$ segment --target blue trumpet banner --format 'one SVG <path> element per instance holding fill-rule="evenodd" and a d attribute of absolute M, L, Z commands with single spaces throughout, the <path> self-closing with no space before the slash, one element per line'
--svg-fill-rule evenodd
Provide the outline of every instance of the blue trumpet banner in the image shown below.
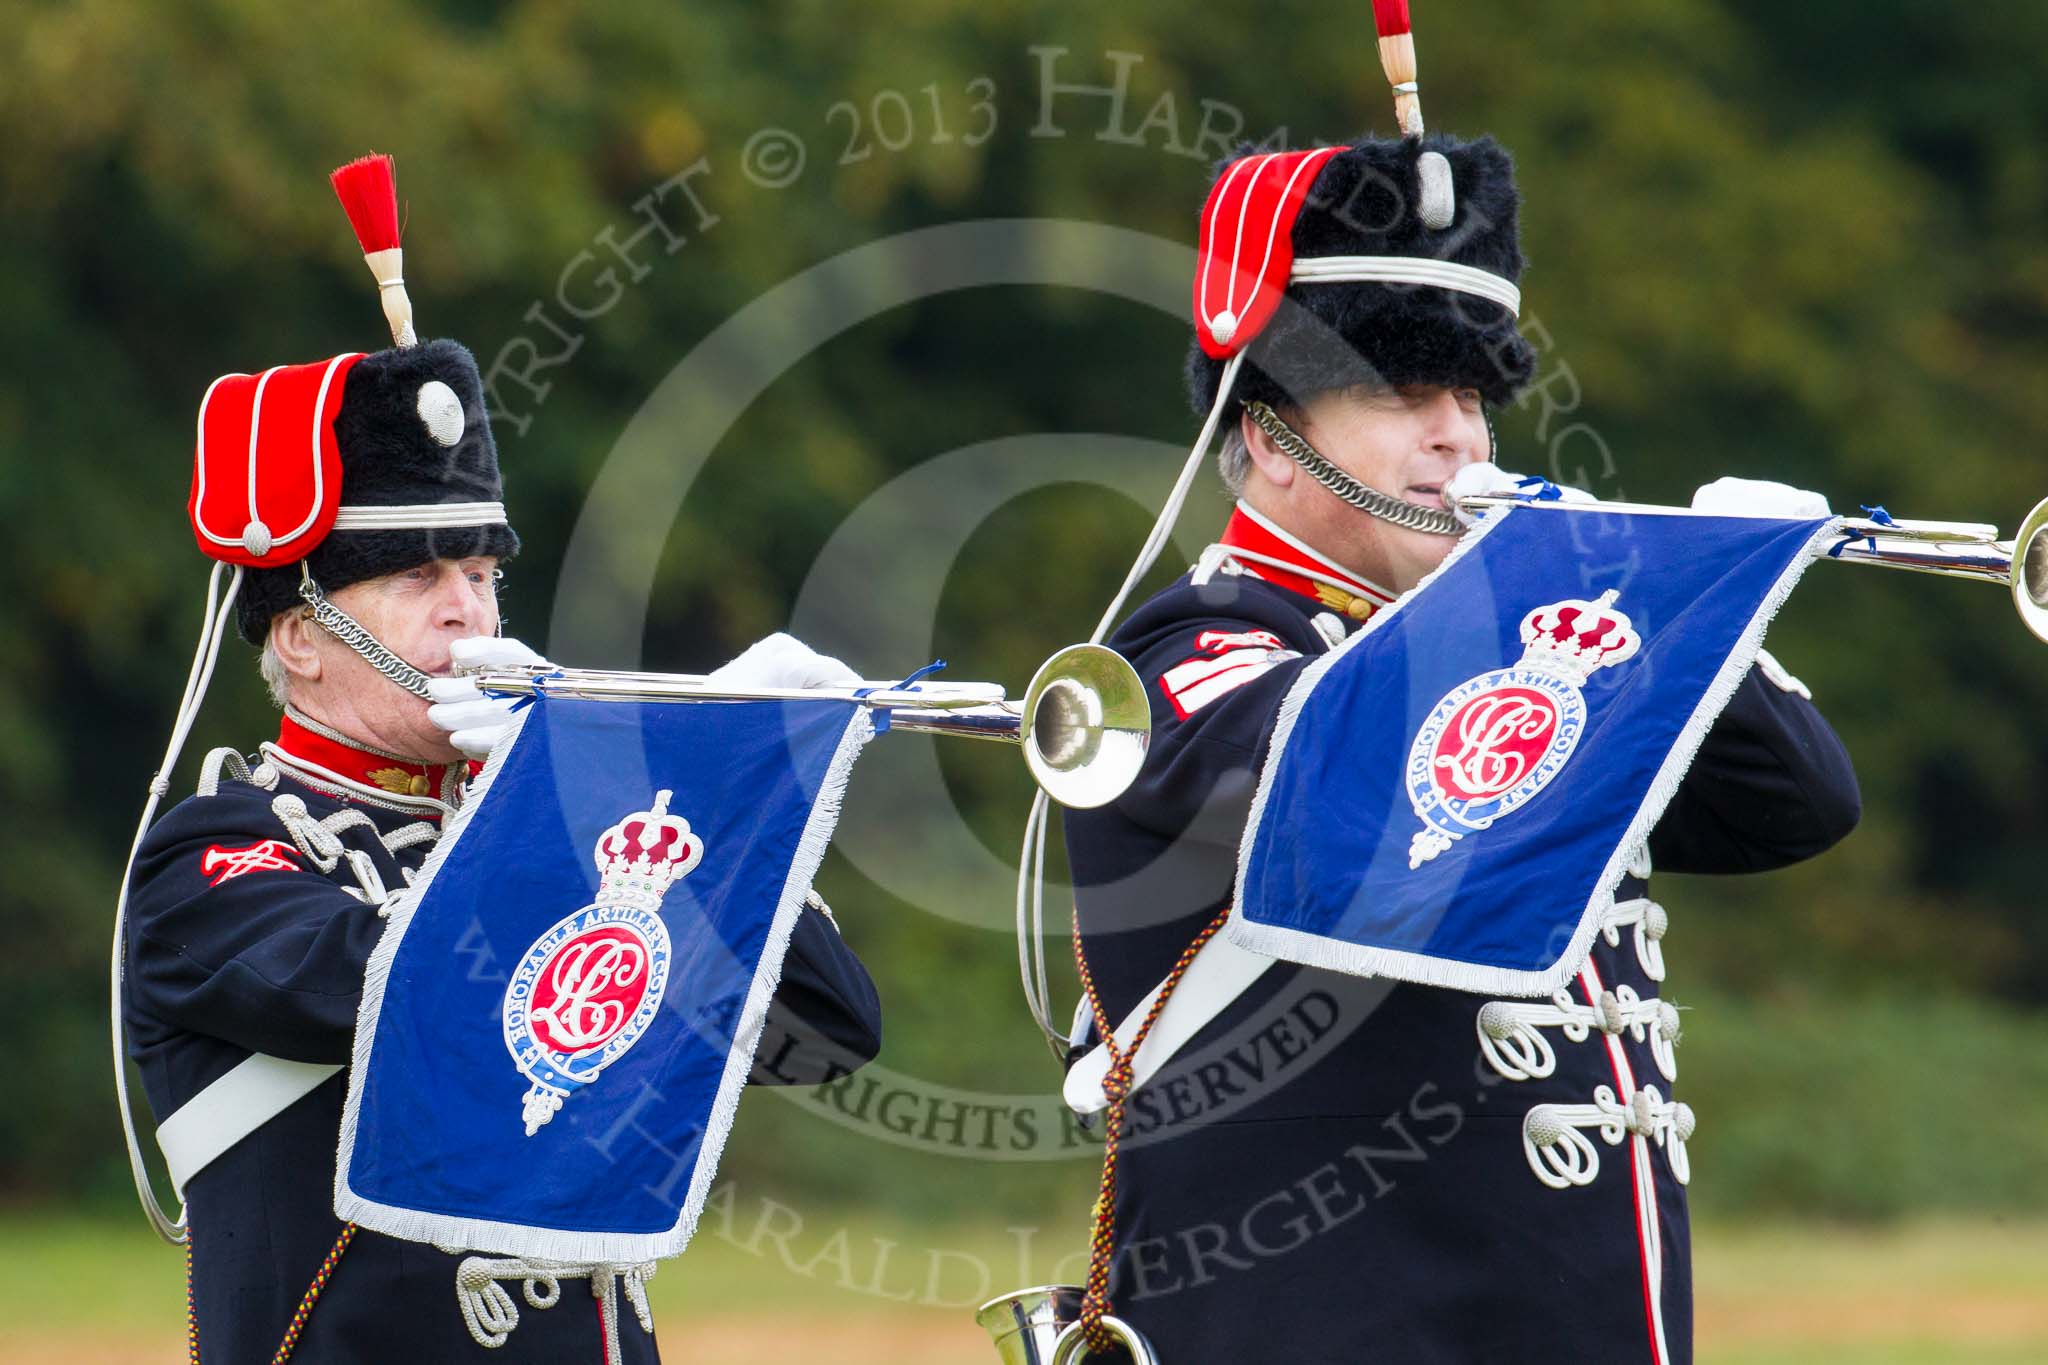
<path fill-rule="evenodd" d="M 1818 549 L 1838 536 L 1835 520 L 1739 518 L 1668 510 L 1635 512 L 1543 503 L 1490 513 L 1438 571 L 1303 673 L 1284 702 L 1240 851 L 1236 904 L 1225 934 L 1236 944 L 1271 956 L 1349 972 L 1503 995 L 1544 996 L 1568 980 L 1708 730 L 1755 659 L 1766 626 Z"/>
<path fill-rule="evenodd" d="M 686 1245 L 710 1188 L 798 915 L 831 835 L 851 766 L 874 728 L 865 709 L 847 700 L 681 704 L 606 702 L 540 697 L 522 712 L 516 735 L 497 749 L 412 889 L 400 895 L 367 975 L 337 1163 L 336 1214 L 378 1232 L 467 1249 L 576 1262 L 630 1262 L 677 1254 Z"/>

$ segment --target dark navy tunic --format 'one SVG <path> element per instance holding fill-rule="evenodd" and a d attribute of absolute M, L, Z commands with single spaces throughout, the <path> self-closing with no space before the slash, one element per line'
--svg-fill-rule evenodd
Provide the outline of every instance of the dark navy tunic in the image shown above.
<path fill-rule="evenodd" d="M 1619 887 L 1620 921 L 1596 938 L 1588 965 L 1561 1002 L 1621 1029 L 1535 1024 L 1496 1044 L 1499 1052 L 1535 1034 L 1548 1044 L 1554 1069 L 1495 1065 L 1481 1044 L 1488 997 L 1283 965 L 1268 972 L 1131 1097 L 1116 1213 L 1112 1309 L 1148 1336 L 1166 1365 L 1246 1361 L 1471 1365 L 1481 1361 L 1684 1362 L 1691 1358 L 1690 1262 L 1680 1129 L 1692 1118 L 1672 1104 L 1670 1036 L 1659 1038 L 1663 918 L 1634 874 Z M 1141 779 L 1112 807 L 1065 816 L 1085 950 L 1109 1017 L 1121 1021 L 1226 902 L 1248 805 L 1282 699 L 1305 665 L 1358 624 L 1311 596 L 1226 568 L 1201 585 L 1184 576 L 1125 622 L 1108 641 L 1131 661 L 1152 692 L 1153 741 Z M 1809 701 L 1753 670 L 1719 720 L 1649 844 L 1656 866 L 1682 872 L 1756 872 L 1813 856 L 1845 836 L 1861 812 L 1853 770 L 1841 744 Z M 1577 1146 L 1530 1112 L 1585 1116 L 1603 1091 L 1614 1106 L 1642 1105 L 1642 1132 L 1564 1125 L 1590 1143 L 1598 1168 L 1558 1189 L 1539 1178 L 1545 1136 L 1569 1159 Z"/>
<path fill-rule="evenodd" d="M 131 890 L 125 1009 L 131 1050 L 159 1120 L 256 1051 L 303 1063 L 348 1063 L 367 958 L 386 924 L 375 908 L 349 893 L 359 883 L 346 858 L 325 874 L 297 847 L 271 805 L 278 796 L 297 796 L 315 821 L 353 807 L 375 823 L 341 830 L 341 843 L 368 855 L 386 887 L 399 889 L 431 848 L 394 833 L 421 821 L 421 803 L 385 802 L 265 763 L 250 781 L 221 781 L 215 794 L 190 797 L 152 826 L 139 855 Z M 337 1141 L 348 1075 L 343 1071 L 303 1097 L 193 1177 L 186 1190 L 201 1359 L 233 1365 L 270 1361 L 302 1296 L 343 1229 L 332 1210 Z M 564 1279 L 556 1306 L 534 1310 L 511 1282 L 520 1322 L 500 1348 L 486 1349 L 471 1337 L 455 1296 L 458 1256 L 362 1230 L 356 1233 L 312 1313 L 292 1357 L 304 1362 L 598 1362 L 604 1349 L 597 1304 L 586 1279 Z M 852 1070 L 879 1051 L 879 1005 L 869 976 L 823 913 L 807 908 L 794 933 L 762 1046 L 769 1053 L 832 1058 L 834 1073 Z M 652 1362 L 658 1351 L 620 1292 L 619 1333 L 623 1361 Z M 474 971 L 507 971 L 482 946 Z M 802 1038 L 802 1049 L 777 1041 L 785 1033 Z"/>

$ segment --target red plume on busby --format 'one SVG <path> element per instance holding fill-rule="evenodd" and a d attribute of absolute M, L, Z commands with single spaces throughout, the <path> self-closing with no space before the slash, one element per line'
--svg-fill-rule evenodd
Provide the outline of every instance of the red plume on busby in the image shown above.
<path fill-rule="evenodd" d="M 1374 0 L 1373 8 L 1381 61 L 1388 80 L 1394 88 L 1397 123 L 1404 134 L 1420 135 L 1422 128 L 1416 79 L 1416 58 L 1408 0 Z"/>
<path fill-rule="evenodd" d="M 404 285 L 394 163 L 390 156 L 373 154 L 350 162 L 330 173 L 331 183 L 347 214 L 371 272 L 378 282 L 381 301 L 394 343 L 402 348 L 416 343 L 411 304 Z"/>

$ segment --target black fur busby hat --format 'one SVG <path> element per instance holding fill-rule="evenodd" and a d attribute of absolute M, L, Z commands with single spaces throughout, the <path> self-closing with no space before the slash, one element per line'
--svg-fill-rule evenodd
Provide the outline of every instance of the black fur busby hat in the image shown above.
<path fill-rule="evenodd" d="M 362 356 L 348 371 L 333 428 L 346 504 L 344 519 L 304 558 L 307 569 L 325 593 L 441 558 L 480 556 L 511 557 L 519 548 L 518 536 L 504 520 L 483 525 L 376 527 L 375 509 L 503 503 L 502 481 L 478 367 L 469 350 L 451 340 L 434 340 Z M 299 603 L 300 568 L 292 566 L 249 569 L 237 603 L 239 633 L 252 644 L 262 643 L 274 615 Z"/>
<path fill-rule="evenodd" d="M 1490 136 L 1469 142 L 1435 135 L 1366 139 L 1334 151 L 1316 169 L 1290 228 L 1296 275 L 1245 352 L 1232 397 L 1282 406 L 1322 392 L 1361 385 L 1473 387 L 1495 404 L 1508 402 L 1527 384 L 1535 364 L 1533 349 L 1519 333 L 1512 308 L 1464 289 L 1393 279 L 1300 279 L 1301 264 L 1331 257 L 1403 258 L 1472 268 L 1513 287 L 1525 267 L 1518 236 L 1518 197 L 1511 158 Z M 1226 365 L 1221 338 L 1199 331 L 1186 363 L 1190 397 L 1199 413 L 1212 410 Z M 1256 164 L 1250 154 L 1222 163 L 1211 208 L 1234 174 Z M 1438 195 L 1445 164 L 1454 201 L 1433 212 L 1430 199 Z"/>

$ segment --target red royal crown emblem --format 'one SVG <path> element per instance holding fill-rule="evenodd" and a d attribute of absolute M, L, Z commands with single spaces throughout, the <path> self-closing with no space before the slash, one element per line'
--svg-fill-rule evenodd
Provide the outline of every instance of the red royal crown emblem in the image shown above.
<path fill-rule="evenodd" d="M 1468 833 L 1483 830 L 1533 799 L 1564 767 L 1584 730 L 1586 710 L 1581 688 L 1595 670 L 1627 661 L 1642 644 L 1627 615 L 1614 607 L 1619 593 L 1610 590 L 1594 601 L 1567 599 L 1534 608 L 1519 623 L 1524 652 L 1516 665 L 1478 675 L 1446 693 L 1421 726 L 1411 746 L 1405 774 L 1410 803 L 1425 826 L 1411 839 L 1410 869 L 1437 857 Z"/>
<path fill-rule="evenodd" d="M 528 1137 L 548 1122 L 566 1099 L 630 1049 L 657 1016 L 670 966 L 670 939 L 660 914 L 663 896 L 700 863 L 705 846 L 686 821 L 666 810 L 672 792 L 663 790 L 650 809 L 629 814 L 598 837 L 594 852 L 601 883 L 594 902 L 556 922 L 529 947 L 509 981 L 503 1005 L 503 1035 L 516 1067 L 530 1082 L 521 1109 Z"/>

